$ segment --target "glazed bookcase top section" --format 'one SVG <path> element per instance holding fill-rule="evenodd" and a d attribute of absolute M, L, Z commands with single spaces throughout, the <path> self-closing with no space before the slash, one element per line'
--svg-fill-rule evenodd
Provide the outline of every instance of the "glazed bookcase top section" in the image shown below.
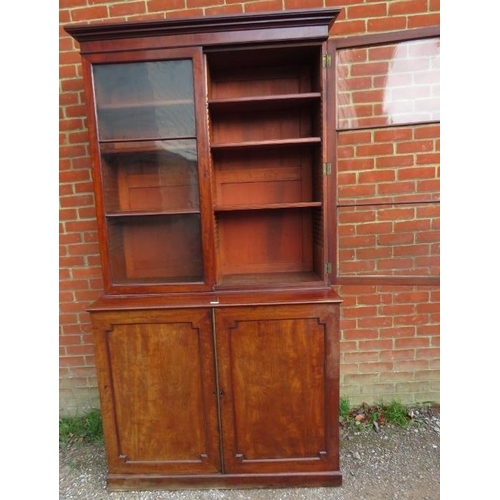
<path fill-rule="evenodd" d="M 130 38 L 135 38 L 190 34 L 190 35 L 252 30 L 269 30 L 287 28 L 322 28 L 320 37 L 327 38 L 329 29 L 341 11 L 337 8 L 326 8 L 324 9 L 299 9 L 284 11 L 224 16 L 177 19 L 169 19 L 112 23 L 91 23 L 69 25 L 65 27 L 66 31 L 79 42 L 86 42 Z M 314 30 L 311 37 L 317 38 L 320 32 Z M 193 40 L 193 44 L 198 43 Z"/>

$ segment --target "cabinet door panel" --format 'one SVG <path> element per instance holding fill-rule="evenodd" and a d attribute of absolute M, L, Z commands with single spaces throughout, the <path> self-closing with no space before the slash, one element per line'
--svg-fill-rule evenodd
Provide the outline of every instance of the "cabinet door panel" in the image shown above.
<path fill-rule="evenodd" d="M 312 472 L 338 469 L 338 351 L 336 347 L 338 316 L 336 306 L 299 305 L 289 306 L 223 309 L 217 311 L 216 315 L 220 386 L 222 392 L 221 403 L 222 427 L 224 431 L 224 456 L 225 470 L 230 473 Z"/>
<path fill-rule="evenodd" d="M 153 312 L 146 314 L 129 312 L 105 314 L 94 318 L 100 382 L 100 390 L 107 394 L 103 399 L 103 416 L 109 457 L 110 473 L 129 472 L 156 472 L 181 474 L 219 472 L 220 468 L 217 416 L 213 362 L 213 344 L 210 312 L 197 310 Z"/>

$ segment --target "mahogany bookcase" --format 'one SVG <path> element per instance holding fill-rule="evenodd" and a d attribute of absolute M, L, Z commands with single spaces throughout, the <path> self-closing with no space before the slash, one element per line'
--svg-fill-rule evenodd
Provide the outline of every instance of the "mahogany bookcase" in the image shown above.
<path fill-rule="evenodd" d="M 232 16 L 134 22 L 69 25 L 65 30 L 79 42 L 82 59 L 104 288 L 104 295 L 90 307 L 108 467 L 108 487 L 113 490 L 163 488 L 326 486 L 340 485 L 338 414 L 339 392 L 339 298 L 331 287 L 334 215 L 334 183 L 330 175 L 334 148 L 333 105 L 328 90 L 334 77 L 327 35 L 340 10 L 315 9 Z"/>

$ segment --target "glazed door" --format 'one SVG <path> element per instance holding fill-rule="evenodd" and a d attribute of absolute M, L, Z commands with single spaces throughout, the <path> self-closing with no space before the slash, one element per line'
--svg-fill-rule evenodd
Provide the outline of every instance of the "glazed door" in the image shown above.
<path fill-rule="evenodd" d="M 224 471 L 231 474 L 296 472 L 301 473 L 338 470 L 338 309 L 334 304 L 309 305 L 243 307 L 216 310 L 216 323 L 221 415 L 223 435 Z"/>
<path fill-rule="evenodd" d="M 106 312 L 92 314 L 105 437 L 110 475 L 123 473 L 204 474 L 220 472 L 220 459 L 213 340 L 210 309 L 184 309 L 183 310 Z"/>
<path fill-rule="evenodd" d="M 163 51 L 146 55 L 113 55 L 106 58 L 100 56 L 90 67 L 94 89 L 95 124 L 100 168 L 95 180 L 100 187 L 96 202 L 100 207 L 105 238 L 102 249 L 107 285 L 125 292 L 137 290 L 179 290 L 183 287 L 190 290 L 205 289 L 210 278 L 211 241 L 207 240 L 210 231 L 204 230 L 203 212 L 210 201 L 207 197 L 208 190 L 200 179 L 206 178 L 206 119 L 201 98 L 203 94 L 202 61 L 200 49 L 191 48 Z"/>

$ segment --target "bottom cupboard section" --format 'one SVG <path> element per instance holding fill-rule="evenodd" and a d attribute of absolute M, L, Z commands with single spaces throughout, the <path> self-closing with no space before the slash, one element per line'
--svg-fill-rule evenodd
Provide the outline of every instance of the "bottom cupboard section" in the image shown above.
<path fill-rule="evenodd" d="M 116 490 L 221 487 L 246 487 L 323 486 L 340 484 L 338 429 L 339 316 L 337 303 L 313 304 L 203 307 L 170 309 L 99 311 L 91 311 L 108 467 L 108 488 Z"/>

